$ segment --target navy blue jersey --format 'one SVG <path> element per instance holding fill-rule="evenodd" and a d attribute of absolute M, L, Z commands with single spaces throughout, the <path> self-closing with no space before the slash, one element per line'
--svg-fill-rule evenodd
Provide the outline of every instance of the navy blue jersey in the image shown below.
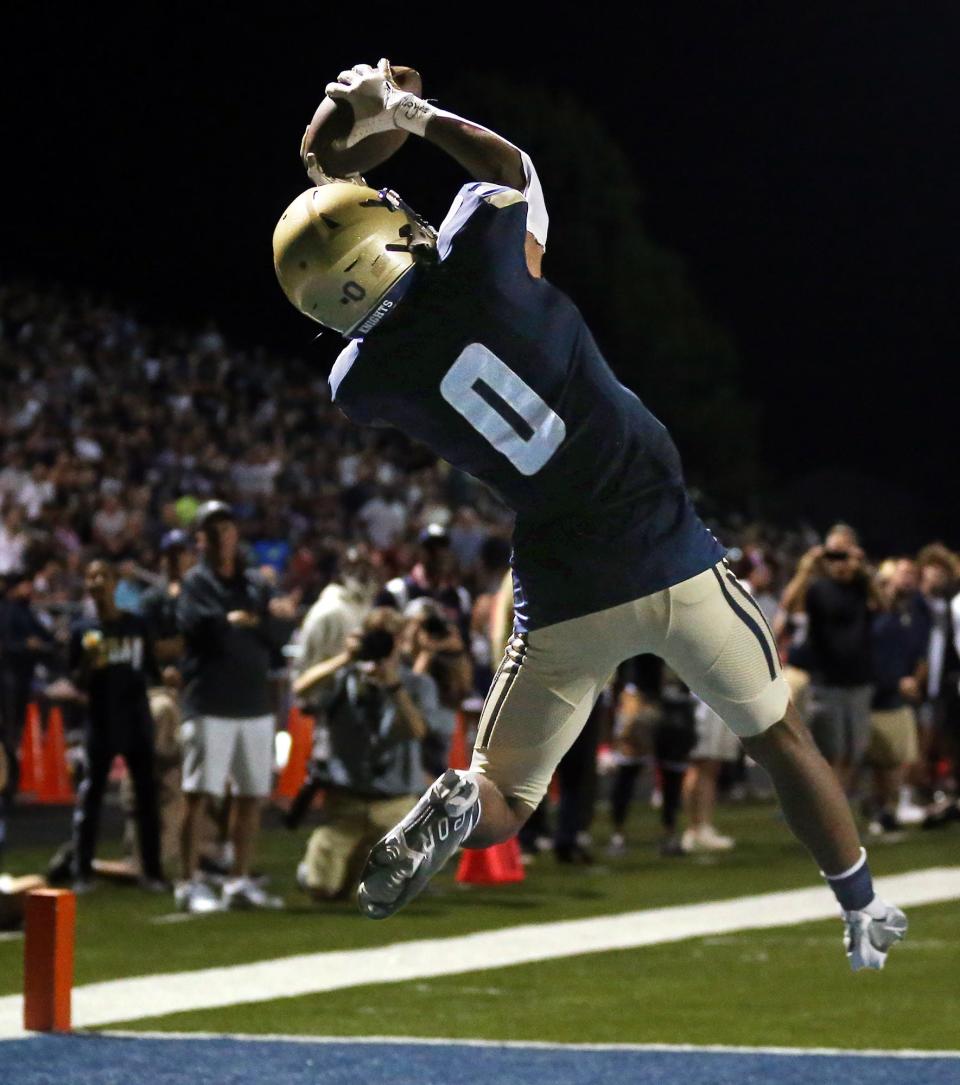
<path fill-rule="evenodd" d="M 725 551 L 696 516 L 685 489 L 678 453 L 665 427 L 613 375 L 576 306 L 548 281 L 530 276 L 524 254 L 528 204 L 513 190 L 477 182 L 463 187 L 440 230 L 437 266 L 421 270 L 394 312 L 368 337 L 345 348 L 330 375 L 334 400 L 353 421 L 394 425 L 460 469 L 487 483 L 517 515 L 513 559 L 518 628 L 540 627 L 619 604 L 685 580 L 717 563 Z"/>

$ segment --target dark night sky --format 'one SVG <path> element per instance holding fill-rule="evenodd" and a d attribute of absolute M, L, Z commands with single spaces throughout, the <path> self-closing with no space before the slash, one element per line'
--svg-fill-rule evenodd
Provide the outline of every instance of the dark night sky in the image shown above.
<path fill-rule="evenodd" d="M 273 223 L 303 182 L 295 155 L 299 137 L 325 84 L 341 67 L 383 55 L 420 68 L 427 92 L 455 111 L 443 88 L 473 70 L 571 91 L 604 120 L 634 163 L 645 197 L 645 223 L 654 239 L 679 253 L 706 307 L 734 338 L 742 355 L 744 391 L 762 404 L 764 451 L 773 477 L 786 483 L 823 468 L 872 475 L 919 493 L 924 530 L 960 545 L 960 517 L 954 479 L 957 408 L 944 386 L 957 367 L 960 229 L 957 212 L 960 7 L 951 3 L 658 3 L 642 5 L 627 23 L 590 4 L 538 20 L 484 5 L 404 6 L 401 16 L 383 17 L 387 7 L 364 6 L 365 30 L 332 5 L 287 3 L 249 22 L 216 6 L 167 5 L 161 15 L 129 14 L 119 21 L 57 5 L 30 5 L 30 14 L 4 15 L 4 199 L 0 222 L 0 263 L 5 273 L 103 286 L 153 317 L 195 321 L 213 313 L 234 338 L 304 352 L 311 334 L 276 289 L 268 250 Z M 452 11 L 476 11 L 469 33 L 453 24 Z M 552 204 L 552 230 L 563 230 L 563 207 Z"/>

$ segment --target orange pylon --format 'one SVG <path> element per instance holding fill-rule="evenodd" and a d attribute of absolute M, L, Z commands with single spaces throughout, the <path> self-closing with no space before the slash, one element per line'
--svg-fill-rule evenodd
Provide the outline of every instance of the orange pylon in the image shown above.
<path fill-rule="evenodd" d="M 483 849 L 464 849 L 456 876 L 456 882 L 462 883 L 492 885 L 521 882 L 525 877 L 518 840 L 514 837 L 505 842 Z"/>
<path fill-rule="evenodd" d="M 29 1030 L 66 1032 L 71 1030 L 71 1001 L 74 967 L 76 897 L 72 891 L 46 888 L 28 892 L 25 904 L 24 1006 L 24 1027 Z"/>
<path fill-rule="evenodd" d="M 38 794 L 38 801 L 47 804 L 72 804 L 74 799 L 66 756 L 66 746 L 62 713 L 58 706 L 53 706 L 49 711 L 44 747 L 43 777 Z"/>
<path fill-rule="evenodd" d="M 27 705 L 25 725 L 22 736 L 19 759 L 20 763 L 20 772 L 19 791 L 25 795 L 36 798 L 43 789 L 44 762 L 40 718 L 37 703 L 32 702 Z"/>
<path fill-rule="evenodd" d="M 464 711 L 460 710 L 456 714 L 455 730 L 451 739 L 448 758 L 448 764 L 450 768 L 459 769 L 468 769 L 469 761 L 466 743 L 466 724 Z"/>
<path fill-rule="evenodd" d="M 279 778 L 274 793 L 274 798 L 293 799 L 305 781 L 313 744 L 314 719 L 294 705 L 290 710 L 287 727 L 291 738 L 291 746 L 288 761 Z"/>

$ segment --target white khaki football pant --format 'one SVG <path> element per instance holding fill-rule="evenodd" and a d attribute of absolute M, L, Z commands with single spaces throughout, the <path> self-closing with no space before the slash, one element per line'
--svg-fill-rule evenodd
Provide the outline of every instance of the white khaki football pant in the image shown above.
<path fill-rule="evenodd" d="M 722 560 L 715 566 L 679 584 L 627 603 L 512 637 L 487 696 L 479 722 L 471 770 L 489 777 L 503 794 L 536 808 L 545 793 L 557 764 L 580 732 L 599 694 L 620 663 L 646 652 L 657 656 L 741 738 L 759 734 L 784 717 L 790 694 L 781 672 L 774 638 L 758 606 Z"/>

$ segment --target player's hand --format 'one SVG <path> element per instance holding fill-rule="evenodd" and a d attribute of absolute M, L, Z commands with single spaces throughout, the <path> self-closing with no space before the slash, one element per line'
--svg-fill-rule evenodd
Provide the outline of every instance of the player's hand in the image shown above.
<path fill-rule="evenodd" d="M 389 61 L 383 57 L 375 68 L 367 64 L 357 64 L 352 68 L 341 72 L 336 81 L 329 83 L 325 89 L 329 98 L 345 101 L 351 106 L 354 116 L 354 125 L 343 143 L 349 148 L 368 136 L 376 133 L 396 129 L 394 111 L 405 95 L 394 82 Z"/>
<path fill-rule="evenodd" d="M 300 148 L 300 160 L 309 178 L 315 185 L 320 186 L 331 182 L 332 178 L 325 173 L 320 166 L 315 154 L 308 150 L 311 129 L 311 125 L 306 125 Z"/>

